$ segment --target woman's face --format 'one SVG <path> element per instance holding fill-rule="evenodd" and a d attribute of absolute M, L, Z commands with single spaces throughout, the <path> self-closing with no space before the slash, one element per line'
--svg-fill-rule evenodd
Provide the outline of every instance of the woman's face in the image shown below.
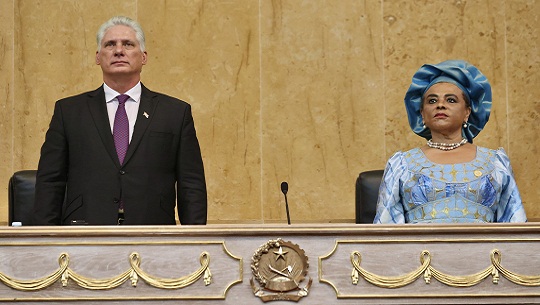
<path fill-rule="evenodd" d="M 464 94 L 455 84 L 441 82 L 430 87 L 425 93 L 423 97 L 423 106 L 421 113 L 424 123 L 433 133 L 445 133 L 461 131 L 463 123 L 467 121 L 471 111 L 465 100 Z"/>

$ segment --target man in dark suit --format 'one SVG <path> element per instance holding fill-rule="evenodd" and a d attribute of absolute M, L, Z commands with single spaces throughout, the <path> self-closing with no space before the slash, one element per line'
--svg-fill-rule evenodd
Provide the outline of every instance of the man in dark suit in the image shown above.
<path fill-rule="evenodd" d="M 138 23 L 126 17 L 113 17 L 101 26 L 97 34 L 98 49 L 96 53 L 96 63 L 102 68 L 104 84 L 96 90 L 60 100 L 56 103 L 53 116 L 42 148 L 37 174 L 34 213 L 34 224 L 41 225 L 81 224 L 96 225 L 176 225 L 174 210 L 177 202 L 178 216 L 181 224 L 206 224 L 207 214 L 207 196 L 203 163 L 192 116 L 190 105 L 180 100 L 148 90 L 140 81 L 140 74 L 147 61 L 144 33 Z"/>

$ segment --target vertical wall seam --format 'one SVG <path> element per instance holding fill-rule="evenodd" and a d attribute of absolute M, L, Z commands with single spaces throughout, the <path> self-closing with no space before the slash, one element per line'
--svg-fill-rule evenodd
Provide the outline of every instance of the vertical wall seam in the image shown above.
<path fill-rule="evenodd" d="M 384 0 L 381 0 L 380 5 L 381 14 L 380 18 L 381 32 L 381 61 L 382 81 L 383 87 L 386 88 L 385 69 L 385 60 L 384 51 L 385 47 L 384 34 Z M 387 139 L 386 135 L 387 127 L 387 107 L 386 94 L 386 90 L 382 90 L 383 94 L 383 118 L 384 116 L 383 126 L 382 130 L 383 130 L 383 155 L 386 160 L 387 148 Z"/>
<path fill-rule="evenodd" d="M 264 213 L 264 186 L 263 182 L 264 178 L 263 153 L 263 143 L 264 139 L 263 134 L 263 94 L 262 71 L 262 55 L 263 51 L 262 42 L 262 15 L 261 8 L 263 0 L 258 0 L 258 20 L 259 52 L 259 136 L 260 141 L 259 145 L 260 171 L 260 202 L 259 200 L 261 215 L 261 220 L 263 224 L 265 222 Z"/>
<path fill-rule="evenodd" d="M 11 142 L 11 146 L 10 148 L 11 152 L 10 157 L 11 155 L 11 172 L 13 173 L 15 169 L 15 161 L 14 163 L 15 155 L 15 151 L 14 147 L 15 143 L 15 70 L 15 34 L 15 1 L 17 0 L 12 0 L 12 24 L 13 32 L 12 37 L 11 60 L 12 71 L 11 72 L 11 85 L 7 88 L 12 92 L 10 97 L 11 99 Z"/>
<path fill-rule="evenodd" d="M 504 65 L 505 87 L 505 97 L 506 115 L 505 119 L 506 127 L 506 146 L 507 152 L 509 156 L 511 155 L 510 136 L 511 132 L 510 131 L 510 110 L 509 89 L 508 66 L 508 57 L 507 44 L 508 40 L 507 29 L 506 1 L 504 2 L 503 12 L 504 16 Z"/>

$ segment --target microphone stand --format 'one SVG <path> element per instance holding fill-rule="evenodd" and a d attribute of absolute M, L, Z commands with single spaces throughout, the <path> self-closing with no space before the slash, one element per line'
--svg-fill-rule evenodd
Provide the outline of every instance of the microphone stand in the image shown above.
<path fill-rule="evenodd" d="M 291 224 L 290 219 L 289 210 L 287 197 L 286 193 L 284 194 L 285 196 L 286 210 L 288 225 L 290 225 Z"/>
<path fill-rule="evenodd" d="M 292 224 L 290 222 L 290 220 L 289 210 L 287 197 L 288 187 L 288 183 L 286 182 L 282 182 L 281 185 L 281 190 L 284 195 L 286 207 L 286 210 L 288 225 Z"/>

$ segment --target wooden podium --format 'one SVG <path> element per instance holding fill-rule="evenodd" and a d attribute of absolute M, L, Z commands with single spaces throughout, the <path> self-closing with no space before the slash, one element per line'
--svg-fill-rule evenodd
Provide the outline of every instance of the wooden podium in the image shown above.
<path fill-rule="evenodd" d="M 349 224 L 271 225 L 143 226 L 98 227 L 94 226 L 66 227 L 5 227 L 0 229 L 0 303 L 35 304 L 239 304 L 388 304 L 540 304 L 540 223 L 519 224 L 417 225 L 353 225 Z"/>

